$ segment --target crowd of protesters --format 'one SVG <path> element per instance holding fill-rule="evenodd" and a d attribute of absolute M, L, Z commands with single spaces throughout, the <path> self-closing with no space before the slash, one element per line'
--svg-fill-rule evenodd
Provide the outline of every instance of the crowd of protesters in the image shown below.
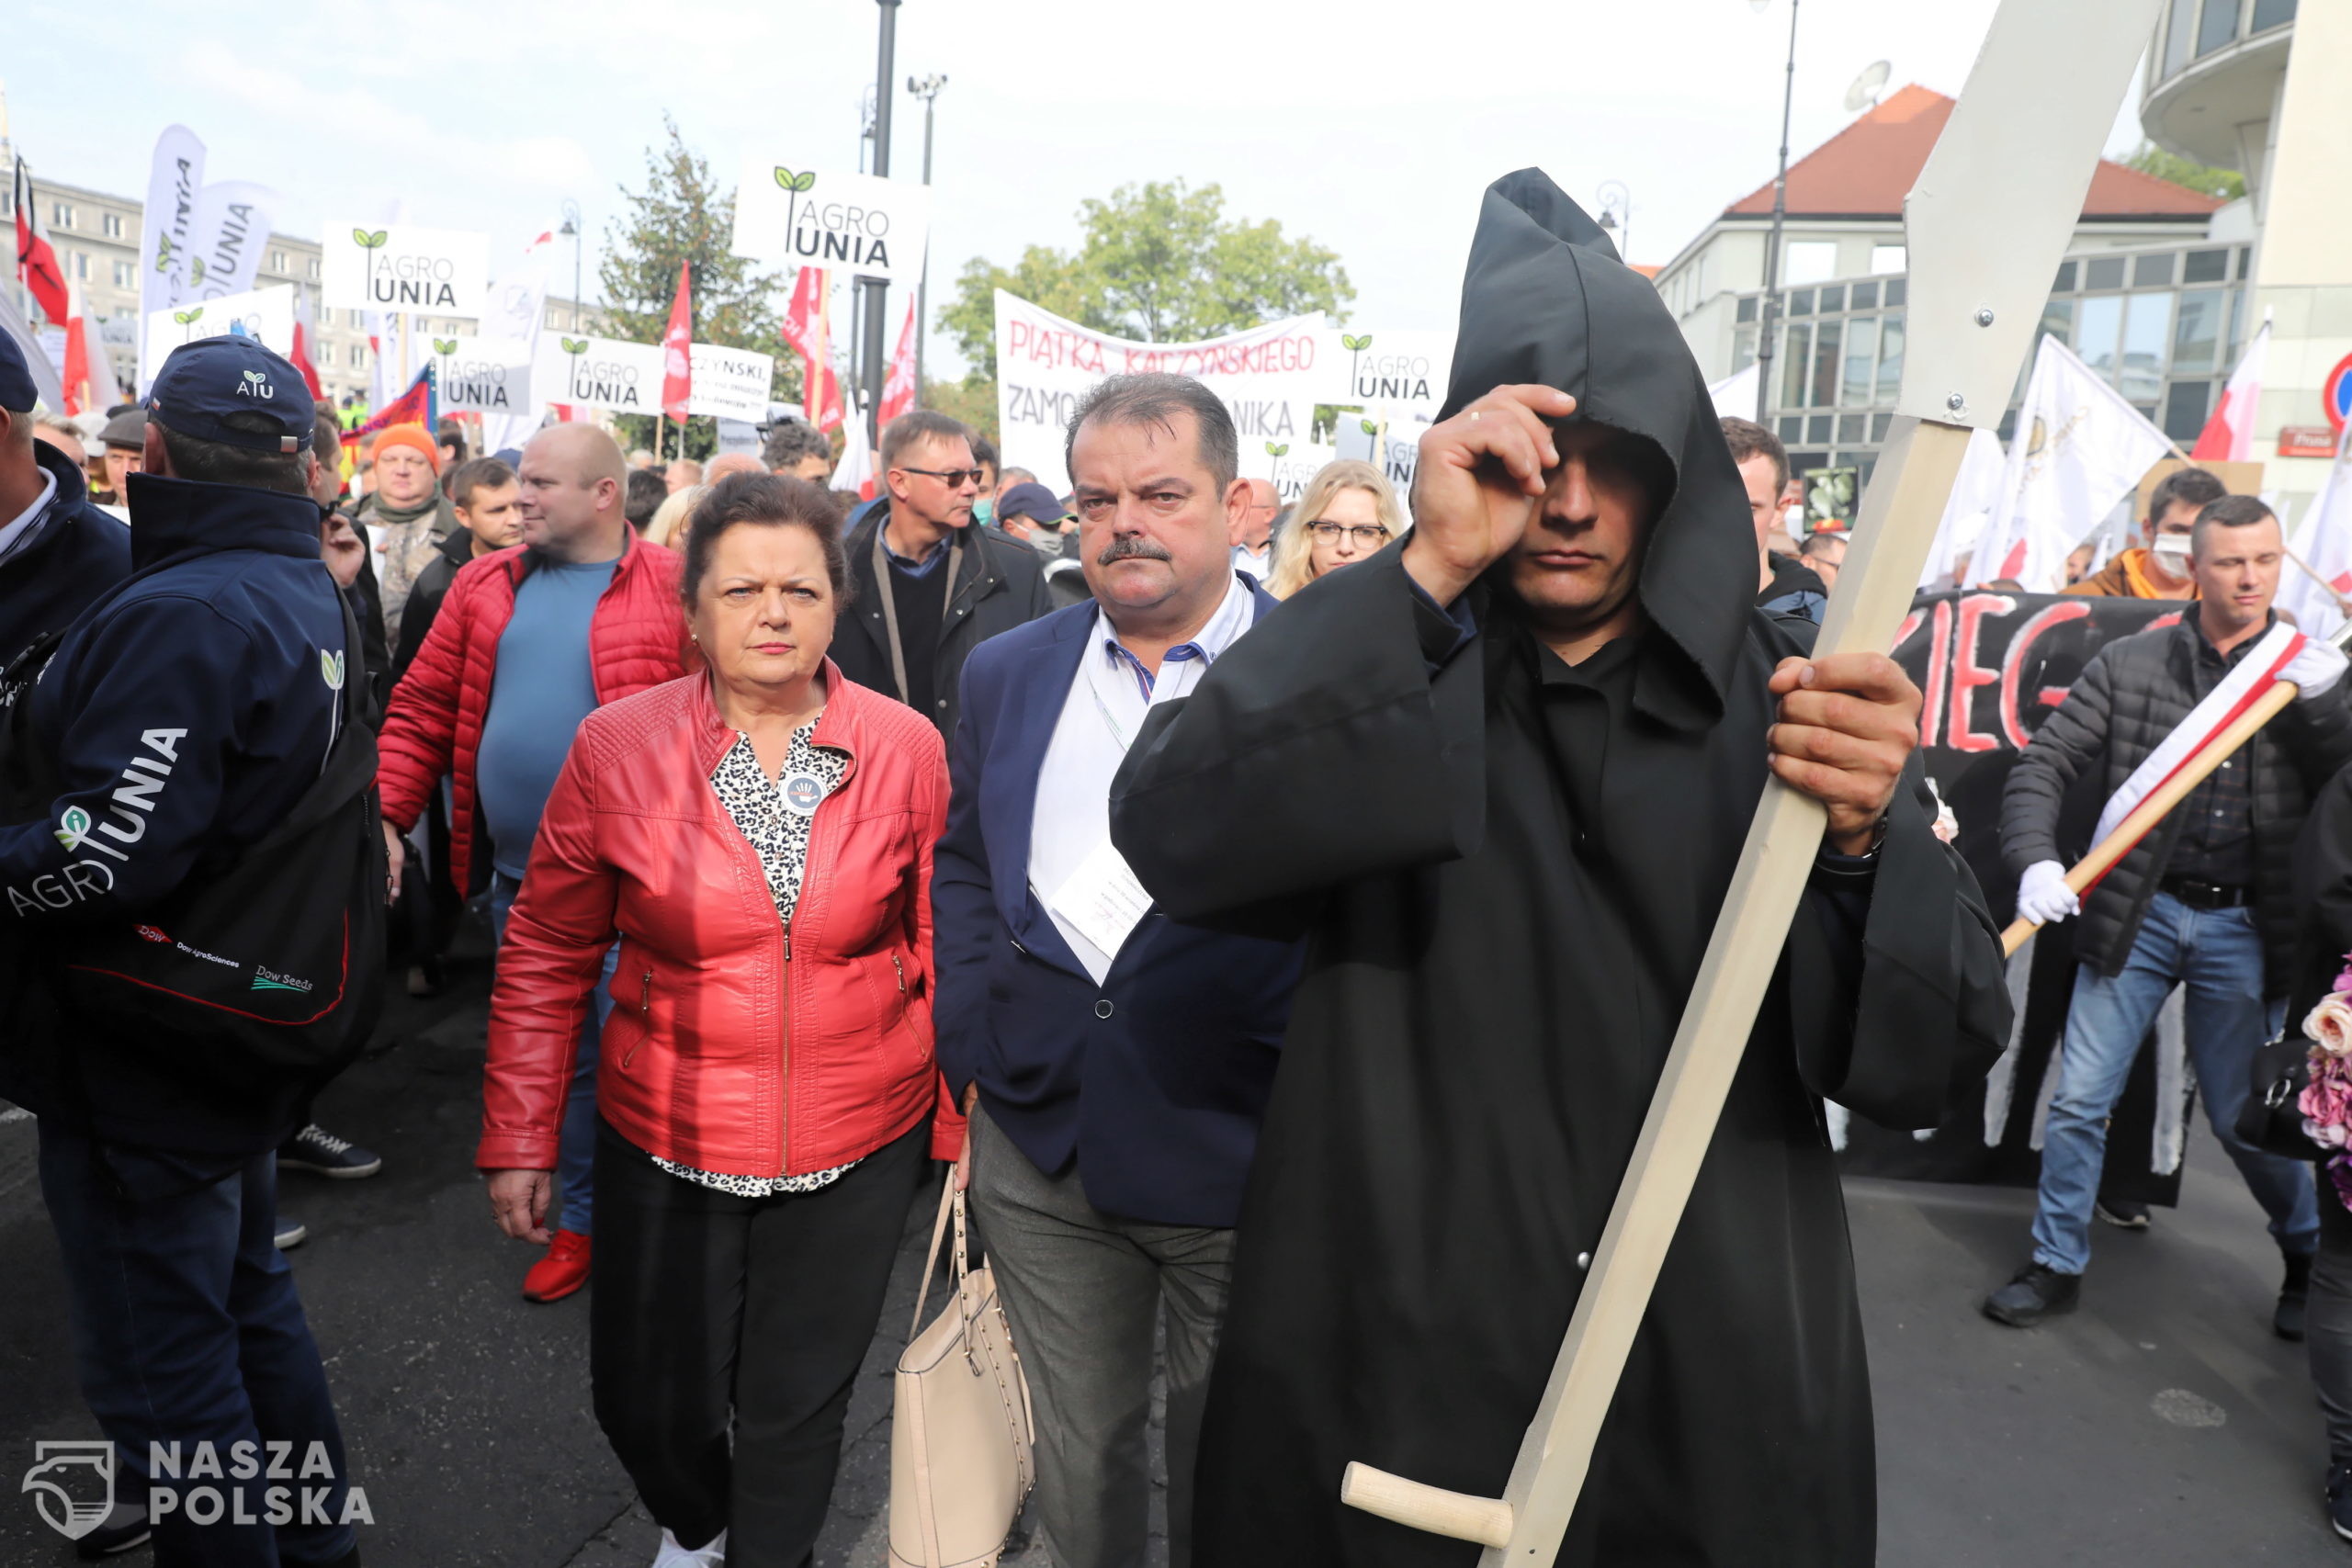
<path fill-rule="evenodd" d="M 32 973 L 100 918 L 137 916 L 167 944 L 169 911 L 292 813 L 337 747 L 345 682 L 358 682 L 378 756 L 368 845 L 411 994 L 435 994 L 469 908 L 485 915 L 496 949 L 479 1159 L 496 1224 L 536 1248 L 519 1289 L 542 1303 L 593 1287 L 590 1376 L 597 1418 L 663 1535 L 657 1568 L 808 1562 L 831 1493 L 847 1406 L 911 1201 L 939 1161 L 967 1191 L 1027 1380 L 1037 1457 L 1031 1525 L 1061 1568 L 1139 1564 L 1152 1487 L 1145 1438 L 1155 1369 L 1164 1372 L 1170 1550 L 1190 1562 L 1199 1448 L 1252 1164 L 1301 978 L 1323 962 L 1297 922 L 1179 919 L 1153 909 L 1113 845 L 1123 763 L 1257 626 L 1371 559 L 1396 569 L 1415 519 L 1378 466 L 1335 460 L 1291 497 L 1236 471 L 1234 428 L 1215 396 L 1179 377 L 1114 378 L 1072 418 L 1066 496 L 944 414 L 919 411 L 880 432 L 872 499 L 830 491 L 833 441 L 787 418 L 752 453 L 658 465 L 591 424 L 550 424 L 517 450 L 479 454 L 457 422 L 377 431 L 347 476 L 341 429 L 281 360 L 242 338 L 192 344 L 85 449 L 74 429 L 34 420 L 30 378 L 0 337 L 0 874 L 12 903 L 2 1006 L 51 1021 L 0 1054 L 0 1092 L 40 1115 L 43 1190 L 65 1249 L 85 1397 L 142 1482 L 149 1439 L 296 1438 L 342 1448 L 326 1377 L 281 1252 L 303 1233 L 278 1205 L 279 1171 L 364 1179 L 383 1161 L 310 1119 L 328 1070 L 277 1069 L 262 1094 L 195 1086 L 148 1058 L 120 1018 Z M 2352 940 L 2352 854 L 2325 835 L 2352 817 L 2352 723 L 2338 652 L 2314 639 L 2285 671 L 2297 700 L 2091 894 L 2066 886 L 2058 803 L 2078 777 L 2117 786 L 2270 632 L 2283 544 L 2269 509 L 2190 468 L 2155 488 L 2145 539 L 2068 591 L 2189 602 L 2177 623 L 2109 644 L 2024 751 L 1999 826 L 2024 915 L 2079 924 L 2076 975 L 2028 1263 L 1984 1311 L 2022 1327 L 2078 1303 L 2094 1215 L 2144 1227 L 2145 1210 L 2099 1196 L 2105 1124 L 2158 1006 L 2185 990 L 2189 1052 L 2215 1132 L 2267 1213 L 2284 1262 L 2275 1332 L 2310 1345 L 2331 1437 L 2330 1509 L 2352 1540 L 2352 1229 L 2328 1183 L 2239 1133 L 2256 1050 L 2316 1000 Z M 1770 430 L 1726 418 L 1718 459 L 1750 503 L 1732 596 L 1805 649 L 1843 563 L 1842 534 L 1788 539 L 1789 460 Z M 160 1562 L 356 1564 L 351 1523 L 211 1525 L 128 1502 L 93 1540 L 112 1550 L 153 1532 Z M 1534 461 L 1544 526 L 1570 540 L 1606 534 L 1616 484 L 1658 495 L 1583 447 Z M 1408 564 L 1387 600 L 1410 677 L 1439 682 L 1476 626 Z M 1872 840 L 1825 857 L 1815 883 L 1870 876 Z M 134 686 L 131 666 L 161 647 L 175 669 Z M 1549 643 L 1542 682 L 1585 678 Z M 278 393 L 258 409 L 234 396 L 254 377 Z"/>

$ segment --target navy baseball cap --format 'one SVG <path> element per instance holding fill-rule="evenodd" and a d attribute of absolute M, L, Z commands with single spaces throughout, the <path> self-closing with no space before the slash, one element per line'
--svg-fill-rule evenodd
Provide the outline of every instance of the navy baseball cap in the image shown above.
<path fill-rule="evenodd" d="M 1057 523 L 1068 515 L 1068 511 L 1042 483 L 1023 482 L 1011 487 L 996 503 L 996 512 L 1000 518 L 1023 516 L 1041 523 Z"/>
<path fill-rule="evenodd" d="M 28 362 L 12 333 L 0 330 L 0 408 L 15 412 L 30 412 L 37 400 L 37 392 Z"/>
<path fill-rule="evenodd" d="M 169 431 L 199 440 L 288 454 L 307 449 L 315 432 L 316 406 L 298 369 L 252 338 L 235 333 L 195 340 L 174 350 L 160 369 L 146 402 L 150 413 Z M 260 413 L 269 421 L 269 432 L 236 429 L 224 417 L 235 412 Z"/>

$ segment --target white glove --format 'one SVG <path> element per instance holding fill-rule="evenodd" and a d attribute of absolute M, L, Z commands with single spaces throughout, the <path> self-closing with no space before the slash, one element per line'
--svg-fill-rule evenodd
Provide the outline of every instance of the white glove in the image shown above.
<path fill-rule="evenodd" d="M 2078 896 L 2064 882 L 2065 869 L 2058 861 L 2047 860 L 2030 864 L 2022 875 L 2015 906 L 2018 916 L 2041 925 L 2054 924 L 2080 911 Z"/>
<path fill-rule="evenodd" d="M 2299 689 L 2299 699 L 2308 699 L 2326 692 L 2343 677 L 2349 661 L 2345 654 L 2329 642 L 2317 638 L 2307 638 L 2302 648 L 2287 664 L 2280 673 L 2280 679 L 2295 683 Z"/>

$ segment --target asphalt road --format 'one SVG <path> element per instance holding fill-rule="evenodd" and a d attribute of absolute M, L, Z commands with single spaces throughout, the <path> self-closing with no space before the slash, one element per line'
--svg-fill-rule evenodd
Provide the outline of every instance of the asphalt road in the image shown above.
<path fill-rule="evenodd" d="M 2268 1334 L 2277 1257 L 2229 1163 L 2200 1131 L 2180 1207 L 2141 1235 L 2102 1229 L 2081 1313 L 2025 1333 L 1982 1320 L 1974 1303 L 2022 1258 L 2030 1198 L 2024 1193 L 1855 1180 L 1848 1195 L 1878 1404 L 1883 1562 L 1892 1568 L 2010 1568 L 2017 1564 L 2333 1564 L 2346 1558 L 2319 1506 L 2322 1436 L 2301 1352 Z M 516 1292 L 533 1250 L 495 1235 L 469 1161 L 476 1123 L 483 988 L 479 963 L 435 1002 L 396 1001 L 374 1050 L 327 1093 L 320 1121 L 385 1156 L 383 1174 L 356 1183 L 288 1176 L 282 1206 L 311 1227 L 295 1259 L 311 1321 L 329 1359 L 356 1479 L 366 1487 L 376 1522 L 362 1532 L 370 1568 L 643 1568 L 657 1535 L 594 1424 L 585 1378 L 586 1296 L 536 1308 Z M 55 1247 L 31 1175 L 29 1122 L 0 1126 L 0 1568 L 29 1568 L 73 1560 L 11 1483 L 29 1466 L 35 1439 L 97 1435 L 74 1389 Z M 891 1297 L 853 1405 L 843 1465 L 819 1562 L 825 1568 L 883 1568 L 890 1365 L 909 1314 L 928 1213 L 913 1213 Z"/>

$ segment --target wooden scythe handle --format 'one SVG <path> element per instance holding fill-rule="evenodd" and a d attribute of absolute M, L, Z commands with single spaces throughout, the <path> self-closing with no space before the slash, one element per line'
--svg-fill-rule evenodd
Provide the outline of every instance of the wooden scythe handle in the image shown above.
<path fill-rule="evenodd" d="M 2065 874 L 2064 882 L 2078 896 L 2091 886 L 2138 843 L 2174 807 L 2297 696 L 2298 687 L 2281 680 L 2150 795 Z M 2020 917 L 2003 931 L 2004 953 L 2014 954 L 2039 928 L 2039 923 Z"/>

